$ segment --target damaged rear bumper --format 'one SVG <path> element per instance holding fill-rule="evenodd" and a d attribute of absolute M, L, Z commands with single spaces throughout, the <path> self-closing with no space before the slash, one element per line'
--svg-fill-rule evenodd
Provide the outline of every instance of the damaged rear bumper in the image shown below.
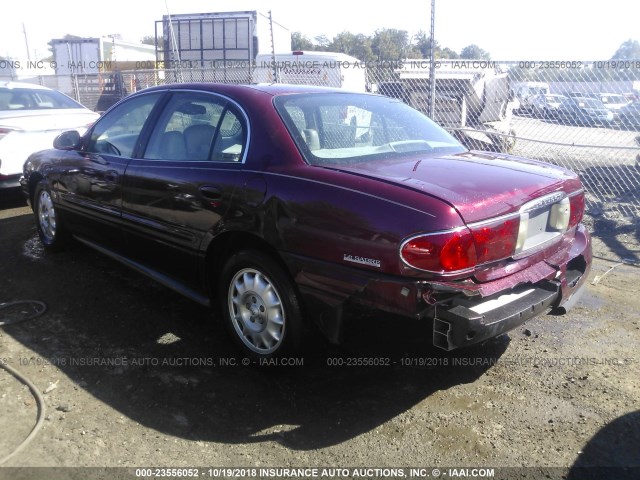
<path fill-rule="evenodd" d="M 457 299 L 452 302 L 453 306 L 436 309 L 433 328 L 433 342 L 436 347 L 446 350 L 450 350 L 474 344 L 498 336 L 519 326 L 528 320 L 545 312 L 551 308 L 557 306 L 562 296 L 561 282 L 544 280 L 533 286 L 524 286 L 493 298 L 471 301 L 467 299 Z M 585 287 L 583 280 L 585 273 L 571 269 L 566 275 L 573 286 L 569 300 L 577 300 Z"/>
<path fill-rule="evenodd" d="M 502 334 L 553 308 L 563 307 L 568 310 L 579 299 L 592 262 L 590 235 L 581 224 L 569 245 L 550 256 L 541 256 L 539 260 L 511 275 L 483 282 L 466 281 L 462 282 L 428 281 L 392 276 L 296 257 L 288 257 L 287 262 L 305 301 L 307 315 L 311 317 L 331 342 L 338 343 L 342 340 L 345 313 L 351 305 L 363 306 L 387 312 L 415 318 L 428 318 L 433 320 L 433 340 L 436 347 L 449 350 L 474 344 Z"/>

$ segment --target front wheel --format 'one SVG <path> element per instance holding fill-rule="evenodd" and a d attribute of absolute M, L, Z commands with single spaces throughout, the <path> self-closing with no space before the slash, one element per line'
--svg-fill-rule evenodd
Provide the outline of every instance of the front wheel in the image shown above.
<path fill-rule="evenodd" d="M 37 230 L 44 247 L 50 250 L 56 250 L 62 247 L 68 238 L 68 235 L 58 211 L 53 201 L 51 192 L 47 185 L 39 185 L 36 189 L 34 197 L 34 212 L 36 219 Z"/>
<path fill-rule="evenodd" d="M 226 326 L 233 338 L 245 353 L 254 358 L 264 358 L 275 357 L 299 349 L 303 334 L 303 325 L 298 295 L 286 272 L 271 258 L 255 250 L 246 250 L 234 254 L 227 262 L 222 271 L 218 291 L 218 297 Z"/>

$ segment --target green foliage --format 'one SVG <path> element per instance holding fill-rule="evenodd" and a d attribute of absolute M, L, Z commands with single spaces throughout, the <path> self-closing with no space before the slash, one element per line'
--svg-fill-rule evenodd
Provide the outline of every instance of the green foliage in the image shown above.
<path fill-rule="evenodd" d="M 373 37 L 371 47 L 376 59 L 380 61 L 397 61 L 405 59 L 410 49 L 410 44 L 408 32 L 404 30 L 392 29 L 383 29 L 376 31 Z"/>
<path fill-rule="evenodd" d="M 366 62 L 374 60 L 375 56 L 372 49 L 372 42 L 371 38 L 363 34 L 355 34 L 345 31 L 335 36 L 329 47 L 329 51 L 340 52 L 352 56 L 362 61 Z"/>
<path fill-rule="evenodd" d="M 406 30 L 390 29 L 382 29 L 377 31 L 371 36 L 360 33 L 356 34 L 346 31 L 339 33 L 330 41 L 326 35 L 318 35 L 312 40 L 300 32 L 292 32 L 292 50 L 319 51 L 328 51 L 348 54 L 364 62 L 379 61 L 396 61 L 406 59 L 430 59 L 431 42 L 429 34 L 421 30 L 411 38 Z M 434 53 L 437 59 L 475 58 L 490 59 L 490 54 L 473 44 L 466 48 L 466 53 L 471 54 L 478 53 L 479 57 L 463 57 L 452 49 L 440 46 L 436 40 Z"/>
<path fill-rule="evenodd" d="M 292 32 L 292 51 L 297 51 L 301 50 L 305 51 L 314 50 L 314 46 L 310 39 L 306 36 L 300 32 Z"/>
<path fill-rule="evenodd" d="M 152 45 L 155 46 L 156 44 L 156 39 L 155 35 L 147 35 L 140 39 L 140 43 L 148 45 Z M 159 38 L 158 36 L 158 41 L 157 46 L 161 47 L 163 42 L 163 38 L 161 35 Z"/>
<path fill-rule="evenodd" d="M 490 54 L 475 44 L 471 44 L 463 48 L 460 54 L 460 58 L 465 59 L 473 59 L 490 60 Z"/>
<path fill-rule="evenodd" d="M 621 45 L 614 54 L 611 60 L 640 60 L 640 44 L 637 40 L 633 40 L 629 39 L 621 44 Z"/>

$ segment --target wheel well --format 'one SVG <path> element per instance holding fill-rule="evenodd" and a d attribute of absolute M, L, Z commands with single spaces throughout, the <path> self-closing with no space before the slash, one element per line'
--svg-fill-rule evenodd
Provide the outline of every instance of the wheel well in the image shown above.
<path fill-rule="evenodd" d="M 263 239 L 255 235 L 245 232 L 226 232 L 217 236 L 210 244 L 207 248 L 205 266 L 206 264 L 205 278 L 207 289 L 214 296 L 217 289 L 217 280 L 227 259 L 236 252 L 247 249 L 257 250 L 267 255 L 279 264 L 287 275 L 290 275 L 290 271 L 286 264 L 276 249 Z"/>
<path fill-rule="evenodd" d="M 37 186 L 44 177 L 38 173 L 33 173 L 30 177 L 28 187 L 30 203 L 32 208 L 36 207 L 35 206 L 35 191 Z"/>

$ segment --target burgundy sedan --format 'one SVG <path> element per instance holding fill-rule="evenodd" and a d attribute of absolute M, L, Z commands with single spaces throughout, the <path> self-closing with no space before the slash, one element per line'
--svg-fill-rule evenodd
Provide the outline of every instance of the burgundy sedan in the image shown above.
<path fill-rule="evenodd" d="M 545 163 L 500 154 L 470 151 L 425 116 L 394 98 L 304 86 L 257 86 L 182 84 L 151 88 L 127 97 L 104 114 L 84 136 L 69 131 L 57 138 L 54 149 L 33 154 L 25 164 L 21 184 L 32 206 L 40 238 L 47 249 L 57 249 L 72 237 L 201 303 L 218 309 L 232 336 L 246 354 L 263 358 L 298 350 L 309 332 L 318 327 L 334 343 L 340 340 L 352 306 L 361 306 L 433 322 L 433 344 L 448 351 L 495 337 L 552 308 L 572 306 L 578 297 L 592 262 L 590 236 L 581 222 L 584 210 L 584 190 L 576 174 Z"/>

